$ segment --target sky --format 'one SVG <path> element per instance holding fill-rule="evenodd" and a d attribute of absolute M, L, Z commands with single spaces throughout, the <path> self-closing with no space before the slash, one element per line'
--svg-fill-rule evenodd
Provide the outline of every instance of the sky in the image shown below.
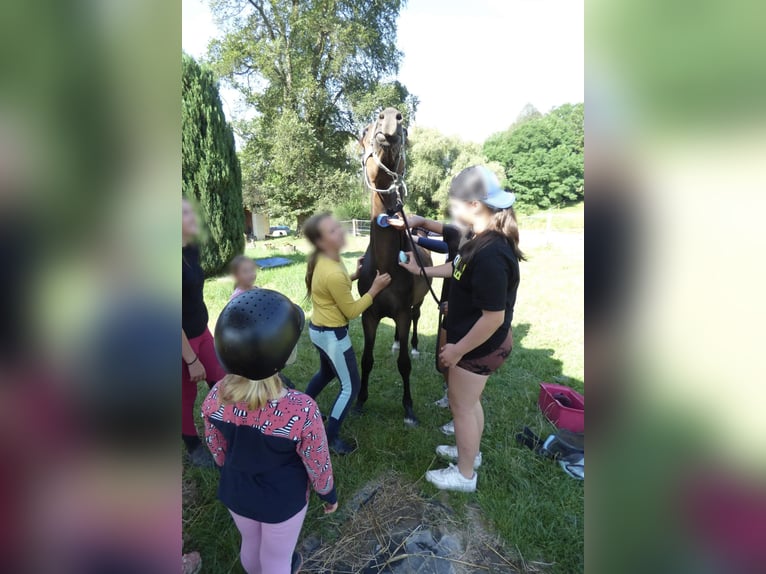
<path fill-rule="evenodd" d="M 582 102 L 584 90 L 584 0 L 409 0 L 401 12 L 398 25 L 398 47 L 404 54 L 398 79 L 421 100 L 413 125 L 432 128 L 470 141 L 481 142 L 491 134 L 509 127 L 526 104 L 530 103 L 543 113 L 560 104 Z M 183 0 L 183 50 L 198 58 L 205 55 L 208 41 L 219 34 L 205 0 Z M 225 113 L 229 116 L 243 113 L 235 91 L 222 89 Z"/>

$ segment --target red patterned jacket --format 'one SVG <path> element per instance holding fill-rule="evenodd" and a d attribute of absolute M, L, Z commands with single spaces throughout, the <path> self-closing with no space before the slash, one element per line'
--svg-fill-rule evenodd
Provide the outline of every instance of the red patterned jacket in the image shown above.
<path fill-rule="evenodd" d="M 326 434 L 318 407 L 309 396 L 294 390 L 288 390 L 286 395 L 255 411 L 248 411 L 245 404 L 221 405 L 218 398 L 218 383 L 211 390 L 201 407 L 204 420 L 206 443 L 221 471 L 218 493 L 218 498 L 235 513 L 261 522 L 272 523 L 282 522 L 295 515 L 307 502 L 311 486 L 324 502 L 333 503 L 337 500 Z"/>

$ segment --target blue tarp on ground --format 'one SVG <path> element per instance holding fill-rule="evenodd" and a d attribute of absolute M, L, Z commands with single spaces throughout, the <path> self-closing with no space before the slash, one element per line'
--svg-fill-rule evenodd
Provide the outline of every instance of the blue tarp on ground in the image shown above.
<path fill-rule="evenodd" d="M 271 257 L 269 258 L 259 259 L 255 259 L 257 265 L 261 268 L 270 268 L 283 266 L 288 265 L 294 262 L 293 260 L 282 257 Z"/>

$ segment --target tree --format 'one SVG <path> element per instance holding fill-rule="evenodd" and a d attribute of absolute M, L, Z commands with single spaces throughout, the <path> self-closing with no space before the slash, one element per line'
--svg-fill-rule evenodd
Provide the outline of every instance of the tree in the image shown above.
<path fill-rule="evenodd" d="M 409 194 L 406 200 L 407 206 L 413 212 L 429 217 L 437 217 L 442 204 L 439 200 L 440 189 L 451 170 L 452 165 L 459 152 L 460 142 L 455 138 L 448 137 L 434 129 L 418 128 L 412 130 L 409 136 L 408 162 L 406 179 Z"/>
<path fill-rule="evenodd" d="M 242 198 L 240 165 L 236 153 L 233 133 L 224 115 L 216 83 L 211 70 L 198 64 L 192 57 L 182 54 L 182 194 L 197 203 L 202 221 L 201 265 L 207 274 L 218 274 L 234 256 L 244 250 L 244 217 Z"/>
<path fill-rule="evenodd" d="M 504 173 L 502 166 L 496 163 L 488 162 L 479 144 L 463 141 L 458 138 L 446 136 L 435 129 L 419 128 L 413 130 L 410 136 L 410 145 L 408 153 L 408 167 L 406 179 L 409 193 L 407 200 L 408 209 L 423 216 L 441 217 L 446 210 L 449 188 L 452 178 L 463 169 L 473 165 L 484 164 L 497 173 L 502 180 Z"/>
<path fill-rule="evenodd" d="M 373 2 L 345 0 L 211 0 L 211 9 L 224 35 L 210 44 L 210 58 L 219 74 L 241 92 L 245 101 L 257 111 L 257 118 L 243 125 L 243 161 L 252 162 L 252 172 L 268 202 L 271 214 L 284 217 L 295 216 L 299 224 L 321 204 L 334 202 L 348 195 L 348 175 L 357 168 L 344 151 L 349 139 L 357 137 L 359 128 L 371 120 L 374 112 L 386 105 L 396 105 L 405 114 L 413 115 L 417 101 L 402 84 L 389 80 L 397 74 L 401 54 L 396 47 L 396 23 L 403 0 L 377 0 Z"/>
<path fill-rule="evenodd" d="M 542 117 L 542 114 L 538 111 L 536 107 L 530 103 L 527 103 L 522 109 L 518 115 L 517 118 L 512 127 L 520 125 L 532 119 L 536 119 Z"/>
<path fill-rule="evenodd" d="M 508 130 L 491 136 L 484 143 L 483 150 L 488 158 L 498 162 L 503 166 L 507 183 L 515 191 L 520 205 L 544 208 L 560 206 L 582 200 L 584 196 L 584 153 L 583 104 L 564 104 L 541 117 L 530 118 L 521 123 L 517 123 Z"/>
<path fill-rule="evenodd" d="M 418 98 L 409 92 L 405 86 L 397 81 L 377 84 L 370 92 L 360 94 L 354 102 L 352 112 L 357 126 L 361 126 L 371 122 L 379 111 L 387 107 L 395 107 L 402 113 L 405 126 L 413 121 L 419 102 Z"/>

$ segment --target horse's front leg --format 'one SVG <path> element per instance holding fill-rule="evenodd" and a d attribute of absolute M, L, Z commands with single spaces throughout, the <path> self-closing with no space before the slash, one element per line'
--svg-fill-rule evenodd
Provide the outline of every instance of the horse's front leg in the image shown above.
<path fill-rule="evenodd" d="M 403 397 L 402 402 L 405 412 L 405 417 L 404 421 L 406 426 L 413 427 L 418 426 L 418 421 L 414 414 L 410 385 L 411 361 L 407 348 L 407 341 L 411 320 L 411 309 L 405 311 L 400 313 L 395 320 L 397 332 L 397 336 L 400 344 L 397 366 L 403 382 Z"/>
<path fill-rule="evenodd" d="M 368 391 L 369 377 L 374 364 L 374 348 L 378 325 L 380 320 L 375 314 L 372 309 L 367 309 L 362 316 L 362 323 L 364 335 L 364 346 L 361 365 L 362 365 L 361 384 L 355 408 L 356 413 L 361 413 L 364 404 L 368 398 Z"/>

